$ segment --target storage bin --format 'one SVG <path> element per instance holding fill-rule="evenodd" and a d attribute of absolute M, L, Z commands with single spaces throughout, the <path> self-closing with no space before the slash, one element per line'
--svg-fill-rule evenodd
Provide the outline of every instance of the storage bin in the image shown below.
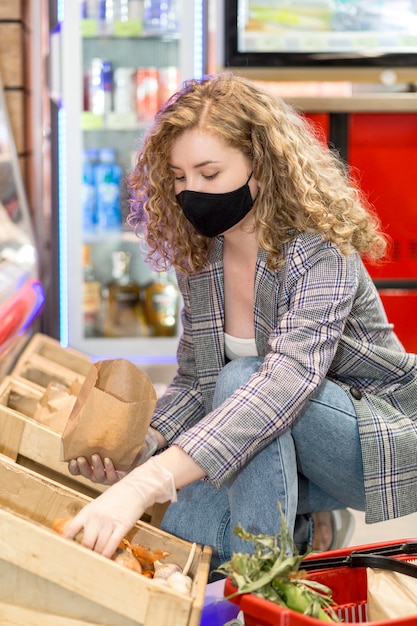
<path fill-rule="evenodd" d="M 52 381 L 69 387 L 77 381 L 82 384 L 91 366 L 91 360 L 84 354 L 69 348 L 63 348 L 58 341 L 40 333 L 36 333 L 32 338 L 20 356 L 11 372 L 12 377 L 20 377 L 45 389 Z"/>
<path fill-rule="evenodd" d="M 53 519 L 73 516 L 88 501 L 88 497 L 17 464 L 0 454 L 0 609 L 1 623 L 20 624 L 16 620 L 32 615 L 40 619 L 25 622 L 32 624 L 72 626 L 70 620 L 75 620 L 74 626 L 81 624 L 98 624 L 105 626 L 198 626 L 202 610 L 209 569 L 211 550 L 197 545 L 189 573 L 193 580 L 191 596 L 173 591 L 94 552 L 52 531 Z M 138 522 L 129 535 L 130 540 L 153 549 L 161 549 L 171 553 L 166 560 L 184 567 L 190 555 L 192 544 L 172 536 L 143 522 Z M 51 618 L 42 622 L 42 615 Z"/>
<path fill-rule="evenodd" d="M 325 585 L 332 590 L 332 596 L 336 604 L 334 608 L 339 618 L 346 624 L 355 623 L 368 624 L 374 626 L 412 626 L 417 624 L 417 607 L 415 615 L 391 620 L 367 621 L 367 576 L 366 567 L 360 567 L 336 566 L 337 562 L 357 553 L 374 554 L 386 554 L 402 560 L 413 560 L 417 558 L 417 539 L 405 539 L 401 542 L 396 541 L 351 547 L 333 551 L 310 555 L 303 561 L 307 568 L 306 578 L 312 579 Z M 245 626 L 317 626 L 322 625 L 323 621 L 309 617 L 266 600 L 253 594 L 244 594 L 230 599 L 230 601 L 236 603 L 244 614 Z M 226 598 L 236 591 L 231 579 L 227 577 L 224 594 Z M 407 543 L 411 543 L 414 549 L 414 553 L 403 553 L 402 549 Z M 323 561 L 328 561 L 327 568 L 322 570 Z M 330 566 L 333 559 L 334 566 Z"/>
<path fill-rule="evenodd" d="M 38 403 L 44 392 L 42 388 L 33 385 L 18 377 L 6 376 L 0 383 L 0 452 L 23 466 L 28 467 L 47 477 L 51 478 L 92 497 L 105 490 L 106 486 L 93 483 L 81 476 L 73 476 L 69 474 L 67 463 L 59 460 L 61 452 L 61 435 L 57 432 L 35 420 L 34 415 Z"/>

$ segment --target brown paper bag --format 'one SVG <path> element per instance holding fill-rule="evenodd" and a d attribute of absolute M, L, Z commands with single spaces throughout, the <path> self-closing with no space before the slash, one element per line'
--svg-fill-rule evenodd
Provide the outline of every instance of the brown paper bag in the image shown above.
<path fill-rule="evenodd" d="M 84 456 L 91 460 L 91 454 L 98 453 L 102 458 L 107 457 L 112 459 L 116 469 L 126 471 L 130 468 L 144 441 L 156 403 L 156 392 L 147 374 L 126 359 L 102 360 L 92 365 L 81 388 L 79 395 L 65 427 L 62 437 L 62 460 L 68 461 L 79 456 Z"/>
<path fill-rule="evenodd" d="M 367 617 L 368 621 L 389 620 L 412 615 L 416 615 L 416 624 L 417 622 L 417 579 L 394 571 L 388 571 L 380 569 L 373 569 L 367 568 Z"/>

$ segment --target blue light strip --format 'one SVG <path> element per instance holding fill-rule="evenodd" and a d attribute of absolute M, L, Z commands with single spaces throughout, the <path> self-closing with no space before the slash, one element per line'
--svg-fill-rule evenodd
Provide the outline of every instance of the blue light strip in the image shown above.
<path fill-rule="evenodd" d="M 64 18 L 64 0 L 57 0 L 57 20 L 58 22 L 62 22 Z"/>
<path fill-rule="evenodd" d="M 204 72 L 204 66 L 203 55 L 204 47 L 203 14 L 203 0 L 195 0 L 194 5 L 194 67 L 193 72 L 194 78 L 200 79 Z"/>
<path fill-rule="evenodd" d="M 66 117 L 64 108 L 58 108 L 58 193 L 59 215 L 59 257 L 58 261 L 59 273 L 59 309 L 60 331 L 60 342 L 64 347 L 68 347 L 68 314 L 69 308 L 68 285 L 68 240 L 67 242 L 68 224 L 67 190 L 66 167 Z"/>

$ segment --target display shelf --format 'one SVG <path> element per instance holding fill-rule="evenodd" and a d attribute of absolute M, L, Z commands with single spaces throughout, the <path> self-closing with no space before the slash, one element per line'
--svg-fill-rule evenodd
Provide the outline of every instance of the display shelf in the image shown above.
<path fill-rule="evenodd" d="M 147 32 L 136 24 L 114 24 L 113 32 L 101 33 L 96 24 L 81 20 L 79 3 L 63 0 L 62 24 L 55 31 L 59 33 L 59 45 L 53 45 L 54 51 L 59 49 L 59 58 L 53 65 L 59 80 L 53 91 L 59 104 L 56 124 L 58 131 L 57 168 L 59 215 L 57 257 L 59 292 L 59 340 L 64 347 L 69 346 L 88 355 L 92 360 L 117 357 L 128 358 L 144 367 L 159 365 L 175 366 L 179 329 L 177 337 L 151 337 L 138 335 L 127 337 L 85 337 L 83 310 L 85 279 L 84 281 L 83 246 L 88 245 L 96 276 L 92 281 L 108 288 L 112 272 L 112 253 L 124 250 L 132 255 L 131 270 L 133 280 L 144 290 L 155 275 L 145 262 L 141 243 L 132 230 L 128 231 L 126 225 L 128 209 L 126 184 L 137 152 L 153 115 L 142 119 L 134 106 L 129 115 L 120 114 L 122 109 L 108 103 L 102 112 L 92 111 L 83 97 L 86 75 L 94 58 L 111 62 L 112 69 L 131 68 L 135 71 L 147 68 L 165 69 L 175 67 L 177 71 L 177 85 L 192 77 L 200 77 L 203 73 L 204 56 L 202 50 L 205 26 L 201 0 L 180 0 L 181 26 L 179 32 Z M 97 232 L 96 223 L 84 221 L 81 207 L 85 188 L 83 184 L 83 150 L 99 151 L 104 148 L 114 149 L 123 173 L 120 181 L 122 197 L 122 228 L 106 232 L 107 223 L 100 222 L 101 232 Z M 96 184 L 96 179 L 94 174 L 91 180 Z"/>

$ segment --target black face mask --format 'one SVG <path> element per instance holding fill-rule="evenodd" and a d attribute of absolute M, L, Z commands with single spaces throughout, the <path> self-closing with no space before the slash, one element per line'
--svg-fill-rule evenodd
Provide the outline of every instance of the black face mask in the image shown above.
<path fill-rule="evenodd" d="M 175 196 L 183 211 L 185 216 L 199 233 L 206 237 L 215 237 L 231 228 L 241 221 L 249 212 L 253 206 L 253 201 L 248 184 L 253 172 L 252 172 L 247 181 L 243 186 L 230 192 L 222 193 L 209 193 L 184 190 Z"/>

